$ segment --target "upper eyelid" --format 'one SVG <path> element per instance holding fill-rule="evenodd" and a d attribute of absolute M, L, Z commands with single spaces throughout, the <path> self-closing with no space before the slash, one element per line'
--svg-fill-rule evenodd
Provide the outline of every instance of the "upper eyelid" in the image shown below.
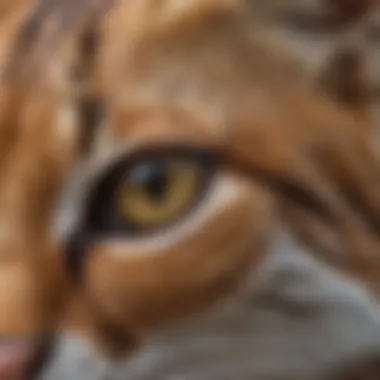
<path fill-rule="evenodd" d="M 150 158 L 163 155 L 178 157 L 182 155 L 189 158 L 193 157 L 195 161 L 207 160 L 209 162 L 217 162 L 217 156 L 215 151 L 190 144 L 184 143 L 182 144 L 178 143 L 165 143 L 140 146 L 139 148 L 117 156 L 100 170 L 94 176 L 89 187 L 93 188 L 106 177 L 108 173 L 124 163 L 127 163 L 132 166 L 135 163 L 139 162 L 139 159 Z"/>
<path fill-rule="evenodd" d="M 115 165 L 121 160 L 136 157 L 141 154 L 142 155 L 146 153 L 146 152 L 170 150 L 176 150 L 180 151 L 182 149 L 187 150 L 191 149 L 195 151 L 209 152 L 209 154 L 215 157 L 219 157 L 219 148 L 214 146 L 205 146 L 188 141 L 185 139 L 172 138 L 174 139 L 165 139 L 149 142 L 143 140 L 137 141 L 139 140 L 130 141 L 120 145 L 113 150 L 106 154 L 93 158 L 95 160 L 89 159 L 82 169 L 83 175 L 86 175 L 94 179 L 98 178 L 104 174 L 107 170 Z"/>

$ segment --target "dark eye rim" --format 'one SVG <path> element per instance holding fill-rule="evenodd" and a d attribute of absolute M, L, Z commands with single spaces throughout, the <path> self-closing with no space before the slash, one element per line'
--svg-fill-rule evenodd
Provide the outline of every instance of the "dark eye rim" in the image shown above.
<path fill-rule="evenodd" d="M 188 144 L 180 144 L 160 144 L 153 146 L 144 147 L 134 152 L 120 156 L 117 161 L 102 174 L 89 189 L 89 197 L 85 204 L 82 222 L 81 230 L 86 232 L 86 234 L 100 239 L 111 237 L 115 238 L 119 237 L 124 238 L 131 236 L 135 237 L 151 233 L 168 227 L 184 217 L 195 208 L 208 190 L 215 172 L 217 164 L 217 156 L 213 150 Z M 157 226 L 147 227 L 125 220 L 122 222 L 115 217 L 115 207 L 113 197 L 114 192 L 124 175 L 136 165 L 144 161 L 165 159 L 170 160 L 171 158 L 188 160 L 197 165 L 199 169 L 200 180 L 196 195 L 185 211 L 179 217 Z"/>
<path fill-rule="evenodd" d="M 68 238 L 65 245 L 65 260 L 67 263 L 68 274 L 75 281 L 81 281 L 83 274 L 82 272 L 86 258 L 85 252 L 87 247 L 93 243 L 119 238 L 123 239 L 132 237 L 137 238 L 151 234 L 162 230 L 177 222 L 188 215 L 191 211 L 195 209 L 208 191 L 211 185 L 216 171 L 220 163 L 218 150 L 213 147 L 201 147 L 186 143 L 182 144 L 178 143 L 163 143 L 141 148 L 132 153 L 127 153 L 118 157 L 116 161 L 103 172 L 99 174 L 92 184 L 85 192 L 90 196 L 85 200 L 81 213 L 81 217 L 74 231 Z M 94 225 L 92 210 L 96 209 L 98 201 L 100 186 L 105 183 L 109 175 L 111 175 L 120 167 L 124 168 L 123 173 L 129 167 L 145 158 L 160 157 L 167 157 L 186 158 L 198 164 L 201 169 L 200 185 L 197 194 L 189 208 L 177 218 L 161 226 L 150 229 L 127 228 L 112 229 Z M 120 175 L 120 179 L 124 176 Z"/>

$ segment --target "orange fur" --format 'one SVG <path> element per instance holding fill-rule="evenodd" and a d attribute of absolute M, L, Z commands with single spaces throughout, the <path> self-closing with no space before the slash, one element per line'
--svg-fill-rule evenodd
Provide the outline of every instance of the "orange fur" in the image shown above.
<path fill-rule="evenodd" d="M 108 330 L 102 328 L 100 317 L 104 316 L 131 337 L 133 344 L 142 342 L 151 331 L 208 308 L 238 291 L 249 271 L 259 267 L 265 250 L 263 244 L 271 236 L 276 220 L 290 226 L 295 235 L 314 249 L 316 254 L 332 265 L 359 279 L 378 293 L 380 284 L 379 245 L 380 199 L 377 190 L 380 185 L 378 161 L 363 130 L 369 126 L 368 99 L 360 84 L 353 91 L 357 101 L 344 106 L 324 94 L 304 68 L 303 63 L 261 31 L 254 11 L 243 1 L 124 1 L 120 0 L 102 17 L 93 14 L 81 24 L 71 25 L 62 41 L 62 48 L 41 66 L 37 65 L 24 76 L 22 71 L 10 79 L 6 75 L 7 58 L 1 66 L 3 74 L 0 90 L 0 229 L 0 274 L 0 308 L 0 332 L 7 335 L 44 332 L 47 327 L 68 326 L 86 332 L 103 346 L 118 353 L 131 348 L 125 342 L 119 346 Z M 107 163 L 107 157 L 127 143 L 136 147 L 169 141 L 190 143 L 217 151 L 221 160 L 217 178 L 233 188 L 233 194 L 201 222 L 202 226 L 162 247 L 153 243 L 136 251 L 126 242 L 101 241 L 88 247 L 81 286 L 70 281 L 62 262 L 63 248 L 52 249 L 51 227 L 53 207 L 65 180 L 79 160 L 78 145 L 81 137 L 80 102 L 95 94 L 107 104 L 107 112 L 94 135 L 94 148 L 86 152 L 86 160 Z M 10 42 L 22 23 L 20 13 L 1 26 L 5 40 Z M 81 49 L 82 28 L 88 28 L 97 44 L 89 59 Z M 297 194 L 293 199 L 292 190 L 307 196 L 313 205 L 303 208 Z M 52 312 L 52 298 L 59 302 L 59 316 Z M 12 59 L 13 41 L 2 56 Z M 14 293 L 11 304 L 3 290 L 11 288 Z M 61 12 L 74 3 L 57 4 Z M 355 109 L 365 103 L 364 116 Z M 16 57 L 31 57 L 21 50 Z M 206 197 L 205 204 L 213 202 Z"/>

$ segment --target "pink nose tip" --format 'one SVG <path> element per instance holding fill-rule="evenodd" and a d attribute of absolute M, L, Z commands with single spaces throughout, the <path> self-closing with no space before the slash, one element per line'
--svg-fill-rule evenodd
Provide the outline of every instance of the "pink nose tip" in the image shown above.
<path fill-rule="evenodd" d="M 0 380 L 22 380 L 26 375 L 29 366 L 33 358 L 36 353 L 36 346 L 28 342 L 12 342 L 2 343 L 0 340 Z"/>

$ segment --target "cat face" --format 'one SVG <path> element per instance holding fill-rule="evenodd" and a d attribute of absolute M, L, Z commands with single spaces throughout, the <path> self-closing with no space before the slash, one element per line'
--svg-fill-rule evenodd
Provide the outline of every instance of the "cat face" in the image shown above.
<path fill-rule="evenodd" d="M 378 163 L 364 130 L 369 122 L 353 109 L 326 98 L 294 55 L 253 25 L 253 11 L 247 3 L 236 1 L 207 1 L 203 4 L 143 1 L 134 3 L 119 1 L 100 20 L 85 3 L 40 4 L 26 24 L 24 35 L 14 41 L 15 73 L 6 71 L 1 89 L 0 205 L 2 272 L 0 331 L 4 334 L 3 378 L 22 379 L 31 373 L 38 379 L 217 379 L 242 377 L 260 379 L 336 379 L 352 366 L 370 367 L 379 350 L 380 313 L 376 298 L 380 276 L 377 268 L 379 199 L 376 191 Z M 3 25 L 9 41 L 28 10 Z M 80 16 L 84 8 L 90 16 L 82 31 Z M 51 52 L 52 40 L 62 48 Z M 33 29 L 36 20 L 47 29 Z M 57 31 L 70 30 L 61 40 Z"/>

